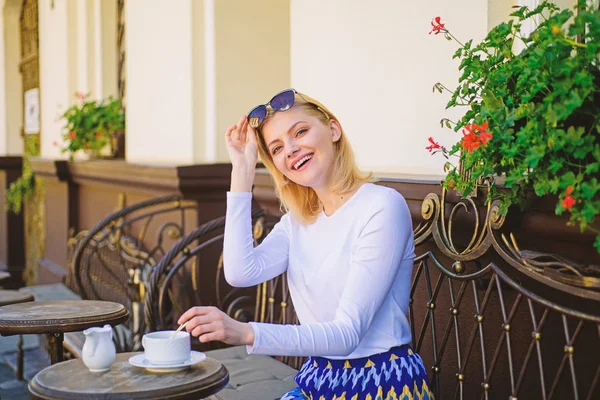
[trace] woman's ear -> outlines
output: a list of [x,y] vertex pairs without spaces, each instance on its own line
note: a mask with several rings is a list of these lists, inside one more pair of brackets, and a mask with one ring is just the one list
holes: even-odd
[[341,127],[338,121],[331,119],[330,122],[330,127],[332,135],[332,142],[336,142],[341,138],[342,130],[341,132]]

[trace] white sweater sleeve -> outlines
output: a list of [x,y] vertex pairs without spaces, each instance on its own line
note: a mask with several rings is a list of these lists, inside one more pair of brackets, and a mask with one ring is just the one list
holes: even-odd
[[256,285],[271,279],[283,273],[287,269],[288,263],[289,244],[287,224],[287,214],[280,220],[259,246],[254,247],[254,240],[252,234],[251,205],[252,194],[248,192],[228,192],[223,251],[223,263],[225,278],[229,284],[235,287],[246,287]]
[[347,356],[359,345],[386,297],[400,268],[412,268],[412,259],[407,259],[403,262],[405,252],[412,243],[413,239],[410,213],[403,197],[396,192],[390,193],[383,201],[372,204],[369,218],[363,228],[354,246],[350,266],[340,266],[350,268],[347,282],[342,294],[334,319],[328,322],[304,325],[282,325],[251,322],[255,334],[254,346],[246,346],[249,354],[259,354],[299,356]]

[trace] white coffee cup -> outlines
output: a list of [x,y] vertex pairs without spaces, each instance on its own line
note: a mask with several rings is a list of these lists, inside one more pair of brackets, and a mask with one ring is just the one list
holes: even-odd
[[159,331],[150,333],[144,335],[142,339],[142,344],[144,348],[145,359],[151,363],[157,365],[170,365],[179,364],[189,359],[191,354],[190,336],[188,332],[182,331],[178,332],[173,336],[174,331]]

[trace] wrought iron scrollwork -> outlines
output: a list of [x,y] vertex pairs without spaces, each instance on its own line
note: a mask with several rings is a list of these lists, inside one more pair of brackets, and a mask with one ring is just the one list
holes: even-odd
[[[223,230],[225,223],[225,217],[219,217],[200,226],[179,240],[159,261],[149,278],[147,287],[148,291],[145,300],[145,314],[146,324],[150,331],[166,329],[174,324],[174,315],[180,315],[184,310],[173,310],[174,304],[168,294],[172,279],[175,275],[187,265],[191,264],[194,276],[197,276],[199,268],[208,268],[209,266],[198,260],[203,260],[205,256],[204,252],[213,245],[222,246]],[[228,287],[227,293],[221,293],[223,277],[221,255],[218,259],[215,278],[216,305],[233,317],[242,320],[248,320],[253,318],[252,312],[254,305],[253,299],[244,294],[240,295],[241,289]],[[198,293],[206,289],[206,282],[196,282],[192,283],[197,290],[194,299],[195,305],[202,305]],[[253,212],[253,220],[260,219],[263,215],[263,210],[257,210]]]
[[[576,349],[597,346],[600,339],[600,321],[599,270],[597,266],[576,264],[560,256],[520,249],[515,234],[501,232],[507,217],[500,214],[497,200],[480,209],[470,197],[449,207],[444,190],[441,199],[435,194],[428,195],[422,203],[422,222],[415,230],[415,241],[418,247],[410,299],[409,312],[414,347],[431,366],[431,381],[436,398],[519,398],[594,398],[599,395],[600,360],[584,350],[575,359]],[[469,231],[464,220],[457,225],[455,218],[462,210],[472,217],[472,227]],[[457,243],[455,227],[460,226],[461,245]]]
[[[596,398],[600,389],[600,359],[592,351],[600,340],[600,311],[597,287],[598,267],[590,265],[578,265],[558,256],[520,249],[515,234],[505,232],[507,217],[499,213],[499,205],[496,201],[481,207],[469,197],[454,205],[447,201],[447,193],[443,190],[441,196],[429,194],[422,203],[422,220],[414,229],[417,252],[410,295],[409,312],[413,346],[430,367],[432,389],[437,399],[449,398],[468,399],[475,398],[490,399],[494,398],[589,399]],[[164,329],[173,311],[169,309],[166,295],[170,277],[187,262],[195,262],[195,268],[206,268],[198,254],[210,240],[222,240],[223,219],[217,219],[182,238],[158,264],[151,277],[146,302],[146,320],[150,329]],[[299,323],[293,309],[284,275],[256,286],[254,295],[229,288],[222,292],[222,258],[218,263],[215,285],[219,306],[235,318],[273,323]],[[254,225],[255,238],[264,237],[271,225],[264,223],[256,213],[259,222]],[[302,362],[301,358],[282,357],[282,361],[298,368]]]
[[116,328],[115,336],[119,351],[135,351],[141,349],[141,337],[146,331],[143,308],[149,277],[158,260],[164,256],[172,243],[186,232],[186,218],[198,212],[197,203],[193,201],[183,201],[176,195],[171,195],[140,202],[123,208],[109,215],[88,231],[79,232],[68,240],[71,254],[67,284],[84,299],[110,300],[123,304],[128,310],[131,316],[127,324]]

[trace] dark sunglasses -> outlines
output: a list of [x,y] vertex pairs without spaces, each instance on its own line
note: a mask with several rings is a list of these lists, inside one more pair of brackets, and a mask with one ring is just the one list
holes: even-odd
[[295,99],[295,94],[297,94],[307,103],[313,104],[305,99],[303,95],[292,88],[280,92],[274,96],[268,103],[256,106],[248,114],[248,119],[249,125],[253,128],[258,128],[263,122],[267,114],[267,107],[270,106],[274,111],[279,112],[287,111],[294,105]]

